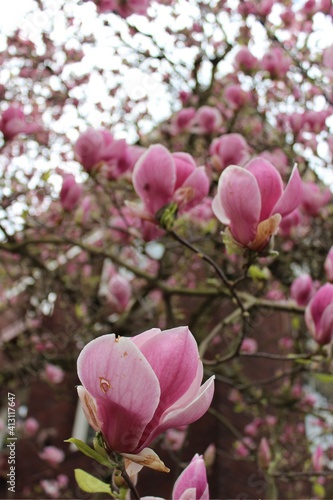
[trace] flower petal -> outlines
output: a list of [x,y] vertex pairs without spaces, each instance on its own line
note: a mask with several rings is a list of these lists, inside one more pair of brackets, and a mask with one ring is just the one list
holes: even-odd
[[186,405],[180,408],[175,404],[176,409],[170,408],[170,411],[166,411],[163,418],[161,419],[160,424],[156,426],[142,444],[150,442],[157,436],[169,428],[174,427],[178,427],[190,424],[202,417],[209,407],[213,398],[214,390],[214,382],[215,376],[211,376],[203,385],[198,392],[195,398]]
[[294,167],[288,183],[283,194],[273,209],[273,213],[279,213],[283,217],[287,216],[292,212],[300,205],[302,198],[302,182],[296,165]]
[[327,306],[323,313],[321,318],[320,323],[319,329],[315,337],[315,339],[319,344],[323,345],[327,344],[331,342],[333,338],[333,302]]
[[120,452],[131,452],[135,450],[145,428],[152,418],[158,405],[160,396],[159,382],[154,372],[144,356],[131,340],[123,337],[117,338],[113,333],[95,339],[85,346],[78,357],[78,375],[82,383],[91,396],[95,398],[98,409],[98,419],[103,422],[102,432],[111,449]]
[[283,185],[281,177],[276,168],[268,161],[261,157],[257,157],[252,160],[244,167],[255,176],[259,188],[261,199],[261,206],[260,221],[268,219],[271,214],[274,207],[282,195],[283,191]]
[[276,232],[279,226],[281,219],[281,214],[276,214],[259,223],[255,240],[248,247],[255,251],[260,251],[264,249],[268,244],[270,239]]
[[91,427],[97,432],[101,430],[102,426],[102,421],[101,423],[98,417],[96,401],[82,385],[77,387],[78,394],[82,407],[84,414],[88,421]]
[[162,413],[184,395],[191,385],[197,374],[198,365],[200,362],[197,344],[193,336],[187,327],[178,327],[172,329],[163,331],[158,335],[151,335],[151,339],[140,346],[141,351],[153,369],[159,381],[161,392],[159,407],[159,414]]
[[132,179],[133,185],[137,193],[143,201],[147,209],[151,213],[155,215],[157,211],[171,201],[174,191],[176,180],[176,169],[173,157],[165,147],[161,145],[154,145],[149,147],[147,151],[141,156],[134,167]]
[[[163,462],[153,450],[149,448],[145,448],[138,454],[134,454],[122,453],[122,456],[126,459],[130,460],[135,463],[144,466],[151,468],[158,471],[165,472],[169,472],[171,469],[167,468]],[[126,469],[128,473],[129,464]]]

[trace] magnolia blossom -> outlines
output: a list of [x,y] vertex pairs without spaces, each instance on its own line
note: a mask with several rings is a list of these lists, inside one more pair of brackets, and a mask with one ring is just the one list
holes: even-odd
[[281,218],[289,214],[296,209],[301,200],[301,180],[297,168],[294,168],[288,184],[284,191],[281,176],[272,164],[263,158],[257,157],[249,162],[244,168],[232,165],[225,169],[220,176],[217,193],[213,201],[212,208],[217,218],[228,227],[228,232],[234,242],[240,246],[256,251],[262,251],[269,242],[271,236],[275,234],[278,228]]
[[154,328],[132,338],[117,337],[113,334],[105,335],[95,339],[85,346],[78,358],[78,375],[83,385],[78,387],[78,392],[86,417],[95,431],[101,431],[108,449],[120,453],[126,458],[140,465],[164,471],[169,471],[155,453],[147,447],[158,435],[170,428],[188,425],[202,416],[207,410],[212,400],[214,388],[214,376],[200,387],[203,375],[203,366],[200,360],[197,345],[193,336],[187,327],[178,327],[164,331]]
[[320,287],[306,308],[305,315],[305,321],[310,332],[318,343],[322,345],[330,343],[333,337],[333,285],[328,283]]
[[235,133],[222,135],[221,137],[214,139],[210,146],[209,151],[212,158],[212,162],[215,168],[220,172],[230,165],[244,165],[249,158],[249,147],[242,135]]
[[295,279],[292,284],[290,290],[290,294],[292,298],[296,301],[298,305],[303,306],[308,304],[313,295],[314,291],[314,284],[311,276],[307,274],[303,274]]
[[311,216],[315,216],[319,215],[320,211],[331,199],[332,195],[328,187],[322,190],[315,182],[303,182],[302,187],[302,207],[305,212]]
[[109,131],[102,129],[98,130],[90,129],[80,135],[74,147],[75,156],[89,174],[97,167],[101,165],[105,165],[108,172],[108,177],[112,179],[117,178],[131,167],[132,161],[132,154],[125,140],[115,140],[113,136]]
[[37,132],[41,128],[39,124],[33,123],[27,123],[25,114],[23,112],[19,107],[11,106],[3,112],[0,121],[0,130],[3,134],[5,140],[11,140],[17,135],[21,133],[27,134]]
[[57,465],[62,462],[65,458],[65,454],[64,451],[54,446],[46,446],[40,454],[39,452],[39,457],[53,466]]
[[62,187],[60,193],[60,201],[62,206],[64,210],[68,211],[72,211],[77,207],[82,194],[82,187],[76,182],[75,177],[71,174],[69,174],[64,177]]
[[201,106],[197,111],[194,119],[195,123],[192,128],[192,132],[200,134],[210,134],[213,132],[217,131],[222,124],[222,117],[220,112],[217,108],[209,106]]
[[62,382],[65,376],[65,372],[63,371],[61,367],[49,363],[45,365],[44,373],[43,374],[47,381],[54,384],[58,384]]
[[161,208],[172,202],[176,202],[180,211],[188,210],[202,201],[207,194],[209,189],[209,181],[204,167],[197,167],[194,160],[189,154],[180,152],[171,154],[163,145],[153,145],[142,155],[134,167],[132,180],[134,187],[144,204],[144,209],[147,220],[152,219]]
[[333,282],[333,246],[332,246],[329,251],[325,260],[324,264],[324,268],[326,276],[328,281]]
[[108,291],[110,295],[111,302],[113,302],[118,311],[121,312],[125,310],[130,300],[132,293],[131,286],[127,279],[119,274],[115,274],[110,280],[107,285]]
[[203,457],[196,454],[190,463],[179,476],[174,485],[172,493],[172,500],[209,500],[209,489],[207,479],[206,469]]

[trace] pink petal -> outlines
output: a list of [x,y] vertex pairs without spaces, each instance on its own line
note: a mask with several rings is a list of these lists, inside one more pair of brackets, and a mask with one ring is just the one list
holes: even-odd
[[158,145],[154,145],[149,147],[147,151],[140,157],[134,168],[132,179],[134,187],[137,193],[143,201],[147,209],[154,215],[161,208],[170,202],[173,196],[176,180],[176,170],[175,163],[170,153],[164,146]]
[[320,344],[323,345],[327,344],[331,342],[333,338],[333,302],[327,306],[323,313],[321,318],[318,332],[315,336],[315,340]]
[[119,452],[131,452],[135,450],[145,428],[152,418],[159,402],[160,392],[158,380],[150,365],[140,351],[131,340],[123,337],[117,338],[113,333],[98,338],[87,344],[81,352],[78,359],[78,375],[83,385],[95,400],[98,408],[98,418],[103,424],[102,431],[110,447]]
[[[153,450],[149,448],[144,448],[140,453],[134,454],[122,453],[122,455],[125,459],[130,460],[140,466],[145,466],[161,472],[169,472],[171,469],[167,468],[163,462]],[[131,472],[139,468],[135,468],[129,469],[129,463],[126,467],[127,473],[130,469]]]
[[188,210],[192,208],[201,202],[207,195],[209,191],[209,187],[210,183],[206,173],[205,167],[202,166],[195,169],[189,176],[185,181],[181,189],[187,190],[190,194],[185,202],[181,208]]
[[287,216],[292,212],[300,205],[302,198],[302,182],[296,165],[293,169],[291,176],[283,194],[273,209],[273,213],[279,213],[283,217]]
[[196,165],[195,161],[191,155],[187,153],[182,152],[172,153],[176,168],[176,177],[175,190],[182,186],[191,173],[196,169]]
[[261,201],[259,188],[256,179],[253,174],[243,168],[236,166],[228,166],[222,173],[219,181],[218,192],[219,202],[213,205],[213,210],[215,214],[215,205],[218,209],[221,205],[226,216],[230,221],[229,227],[234,239],[242,245],[246,246],[255,238],[261,210]]
[[156,336],[156,335],[161,334],[161,330],[158,328],[153,328],[151,329],[146,331],[133,337],[131,337],[132,342],[141,350],[141,347],[148,341]]
[[102,429],[102,424],[98,417],[98,412],[96,402],[95,400],[83,386],[78,386],[77,388],[78,394],[82,407],[84,414],[88,421],[91,427],[97,432]]
[[141,351],[153,369],[159,381],[161,392],[159,408],[159,415],[163,412],[185,394],[190,387],[197,375],[198,365],[200,362],[197,344],[193,336],[187,327],[179,327],[163,331],[158,335],[154,335],[141,346]]
[[260,157],[257,157],[250,161],[245,167],[245,168],[254,175],[257,181],[259,188],[261,199],[261,206],[260,221],[268,219],[271,214],[274,207],[280,198],[283,192],[283,185],[281,177],[276,168],[268,161]]
[[190,424],[202,417],[209,407],[213,398],[214,390],[214,382],[215,376],[213,376],[205,382],[198,392],[195,398],[181,408],[178,408],[178,404],[174,405],[177,409],[170,408],[165,414],[158,426],[154,428],[146,440],[147,443],[152,441],[154,438],[167,429],[173,427],[178,427]]

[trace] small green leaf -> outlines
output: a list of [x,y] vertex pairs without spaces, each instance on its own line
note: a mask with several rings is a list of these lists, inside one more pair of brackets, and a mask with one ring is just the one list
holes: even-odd
[[313,373],[314,377],[319,381],[325,383],[332,383],[333,381],[333,376],[332,374],[320,373]]
[[[307,365],[311,364],[312,362],[311,360],[307,359],[303,359],[299,358],[301,359],[295,359],[295,362],[300,364]],[[289,355],[291,356],[287,356],[290,357],[291,360],[293,355]]]
[[255,280],[268,280],[270,276],[270,272],[269,271],[266,267],[262,269],[259,266],[255,265],[251,265],[249,268],[248,272],[250,277]]
[[112,494],[110,485],[100,480],[81,469],[75,469],[74,471],[76,480],[79,486],[83,491],[91,493],[106,493],[114,498],[116,497]]
[[325,489],[320,483],[316,482],[313,486],[313,492],[316,497],[320,498],[324,498],[325,496]]
[[66,442],[73,443],[79,450],[87,456],[94,459],[95,460],[101,464],[111,469],[116,467],[116,464],[113,463],[107,458],[98,453],[81,440],[74,438],[70,438],[64,441]]

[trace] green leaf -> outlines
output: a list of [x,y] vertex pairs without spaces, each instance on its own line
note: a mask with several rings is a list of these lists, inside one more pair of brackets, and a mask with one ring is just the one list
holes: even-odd
[[321,382],[328,383],[332,383],[333,381],[333,376],[332,374],[320,373],[315,373],[313,374],[316,379]]
[[313,492],[316,497],[320,498],[324,498],[325,496],[325,489],[320,483],[316,482],[313,486]]
[[[295,362],[300,364],[307,365],[312,363],[312,361],[308,359],[303,359],[299,358],[301,359],[296,359],[294,360]],[[294,359],[291,357],[295,355],[292,355],[288,356],[290,355],[287,356],[291,358],[289,359]]]
[[81,469],[75,469],[74,471],[76,480],[79,486],[83,491],[91,493],[106,493],[114,498],[116,497],[112,494],[110,485],[100,480]]
[[66,442],[73,443],[79,450],[87,456],[94,459],[95,460],[101,464],[111,469],[116,467],[116,464],[113,463],[107,458],[98,453],[81,440],[74,438],[70,438],[64,441]]
[[270,277],[270,273],[268,269],[266,267],[262,269],[259,266],[255,265],[251,265],[249,268],[248,273],[250,277],[254,280],[268,280]]

